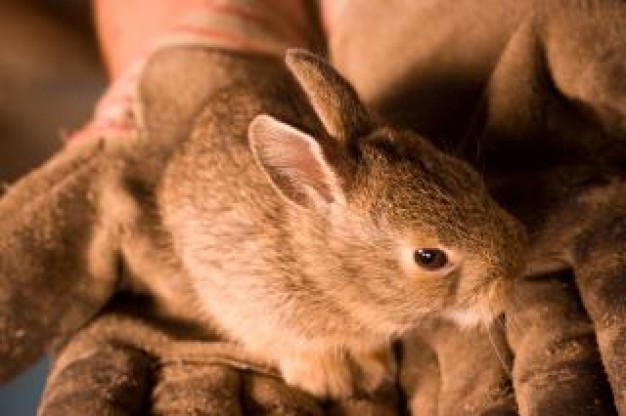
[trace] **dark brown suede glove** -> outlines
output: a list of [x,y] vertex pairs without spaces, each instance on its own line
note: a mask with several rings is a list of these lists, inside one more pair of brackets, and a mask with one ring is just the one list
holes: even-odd
[[[507,338],[513,357],[512,379],[520,415],[582,415],[626,413],[624,346],[626,342],[623,323],[626,319],[625,255],[626,233],[626,35],[626,4],[622,1],[508,1],[408,2],[391,0],[383,5],[373,1],[348,3],[339,16],[340,26],[330,37],[330,53],[336,65],[371,105],[393,121],[425,134],[441,146],[465,155],[485,176],[495,196],[528,227],[532,242],[527,276],[517,284],[516,299],[507,312]],[[437,390],[432,381],[416,383],[416,392]],[[434,401],[428,401],[427,414],[436,414]],[[450,414],[438,407],[439,414]]]
[[488,331],[484,330],[468,329],[460,330],[456,325],[444,320],[432,320],[405,339],[401,365],[401,384],[407,399],[407,407],[413,415],[517,415],[517,409],[510,379],[511,355],[504,339],[503,326],[495,326]]
[[221,341],[200,328],[165,320],[155,315],[147,299],[119,296],[100,315],[73,337],[57,356],[44,393],[39,411],[41,415],[50,416],[73,414],[133,415],[142,414],[171,415],[375,415],[396,415],[399,408],[399,396],[393,385],[388,385],[371,397],[352,398],[339,402],[322,402],[299,390],[286,385],[273,370],[259,367],[245,367],[239,362],[229,362],[229,356],[238,346]]

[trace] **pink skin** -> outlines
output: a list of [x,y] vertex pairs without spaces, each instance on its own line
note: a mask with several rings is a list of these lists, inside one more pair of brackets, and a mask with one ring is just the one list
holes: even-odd
[[[200,16],[204,14],[228,10],[234,15],[255,16],[254,8],[262,12],[263,8],[282,26],[280,32],[286,33],[297,44],[305,43],[310,34],[315,36],[316,32],[311,26],[309,0],[255,0],[249,4],[244,0],[94,0],[95,18],[98,36],[111,85],[99,101],[91,121],[87,126],[74,134],[71,139],[89,138],[95,135],[109,134],[117,136],[133,136],[135,129],[135,119],[132,105],[136,83],[140,76],[147,56],[159,41],[174,33],[180,34],[182,30],[198,36],[197,28],[189,27],[184,22],[191,15]],[[330,2],[326,0],[319,0],[321,6],[327,3],[333,5],[323,15],[335,16],[334,9],[343,1]],[[238,45],[235,41],[234,45],[244,49],[251,47],[244,42]],[[214,32],[207,37],[216,37]],[[250,17],[254,25],[254,17]]]
[[143,55],[157,37],[165,31],[188,10],[197,8],[205,1],[201,0],[173,0],[168,1],[138,0],[129,1],[125,0],[94,0],[96,22],[99,39],[110,77],[114,79],[126,68],[142,55]]
[[[109,75],[112,80],[116,79],[122,72],[145,54],[159,36],[166,32],[189,11],[202,9],[206,5],[219,3],[219,0],[113,0],[94,0],[96,23],[99,39]],[[305,0],[263,0],[271,10],[281,9],[284,14],[290,17],[290,22],[299,26],[306,26],[306,9],[304,5]],[[334,12],[343,1],[331,0],[321,0],[321,5],[325,10],[328,5],[328,12],[322,11],[324,19],[331,16],[335,16]],[[329,24],[325,23],[326,29]]]
[[323,27],[325,31],[327,38],[331,36],[333,27],[338,24],[339,16],[344,7],[347,3],[348,0],[318,0],[318,4],[320,9],[320,13]]

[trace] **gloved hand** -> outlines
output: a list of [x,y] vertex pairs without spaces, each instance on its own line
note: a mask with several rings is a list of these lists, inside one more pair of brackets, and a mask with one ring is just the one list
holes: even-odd
[[[626,133],[626,30],[621,23],[626,16],[624,2],[602,2],[592,3],[562,2],[543,8],[523,22],[511,38],[491,79],[487,96],[488,116],[482,129],[483,160],[494,194],[527,225],[531,236],[531,250],[527,275],[544,278],[546,282],[523,283],[518,303],[528,310],[519,314],[527,323],[509,334],[513,349],[535,343],[535,353],[515,360],[528,368],[514,370],[514,384],[518,393],[527,392],[529,397],[519,400],[521,414],[544,414],[541,402],[555,396],[568,403],[558,414],[613,414],[612,401],[620,413],[626,412],[626,401],[623,394],[626,378],[623,355],[625,304],[623,297],[626,287],[623,283],[626,264],[624,226],[626,222],[626,154],[623,143]],[[546,296],[553,305],[562,304],[553,313],[539,309],[533,312],[527,305],[537,304],[538,309]],[[543,349],[545,359],[554,361],[555,368],[548,372],[540,357]],[[541,332],[548,341],[542,346],[534,341]],[[610,401],[608,383],[614,395]],[[573,357],[580,362],[574,366]]]
[[[460,152],[483,173],[495,197],[528,226],[532,244],[526,278],[518,280],[516,298],[507,312],[506,338],[513,355],[512,383],[521,415],[615,414],[615,408],[626,414],[624,344],[625,292],[624,281],[625,258],[626,124],[626,31],[626,6],[620,1],[595,2],[483,1],[466,0],[450,5],[445,2],[348,2],[338,15],[336,32],[330,34],[330,54],[340,71],[350,79],[369,104],[394,121],[430,136],[439,146]],[[453,414],[448,399],[438,398],[439,414]],[[434,356],[442,355],[441,348],[433,343]],[[442,374],[439,388],[445,391],[446,383]]]
[[121,297],[85,328],[81,329],[58,354],[38,411],[44,416],[75,414],[96,414],[131,415],[147,413],[161,415],[225,415],[396,415],[400,399],[394,386],[387,385],[373,396],[323,403],[300,390],[288,386],[270,369],[259,367],[249,367],[228,359],[238,347],[189,326],[174,325],[154,315],[146,299]]

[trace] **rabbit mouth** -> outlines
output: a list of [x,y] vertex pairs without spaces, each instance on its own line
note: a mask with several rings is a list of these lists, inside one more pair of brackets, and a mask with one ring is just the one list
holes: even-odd
[[511,279],[496,279],[478,287],[469,294],[461,305],[445,310],[442,315],[446,318],[451,320],[459,326],[463,328],[483,327],[487,328],[506,310],[511,293],[512,285]]

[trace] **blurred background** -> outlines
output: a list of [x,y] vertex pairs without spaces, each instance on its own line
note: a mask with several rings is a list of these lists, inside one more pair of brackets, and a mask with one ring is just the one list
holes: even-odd
[[[96,100],[102,92],[106,81],[95,38],[92,17],[91,2],[86,0],[0,0],[0,184],[10,184],[45,160],[63,144],[63,138],[80,127],[88,120]],[[7,385],[0,386],[0,414],[4,416],[34,415],[48,366],[47,360],[43,360],[35,368]]]
[[1,0],[0,5],[0,181],[11,182],[40,163],[61,146],[63,137],[80,127],[91,113],[94,101],[103,89],[105,78],[94,36],[90,3],[86,0]]

